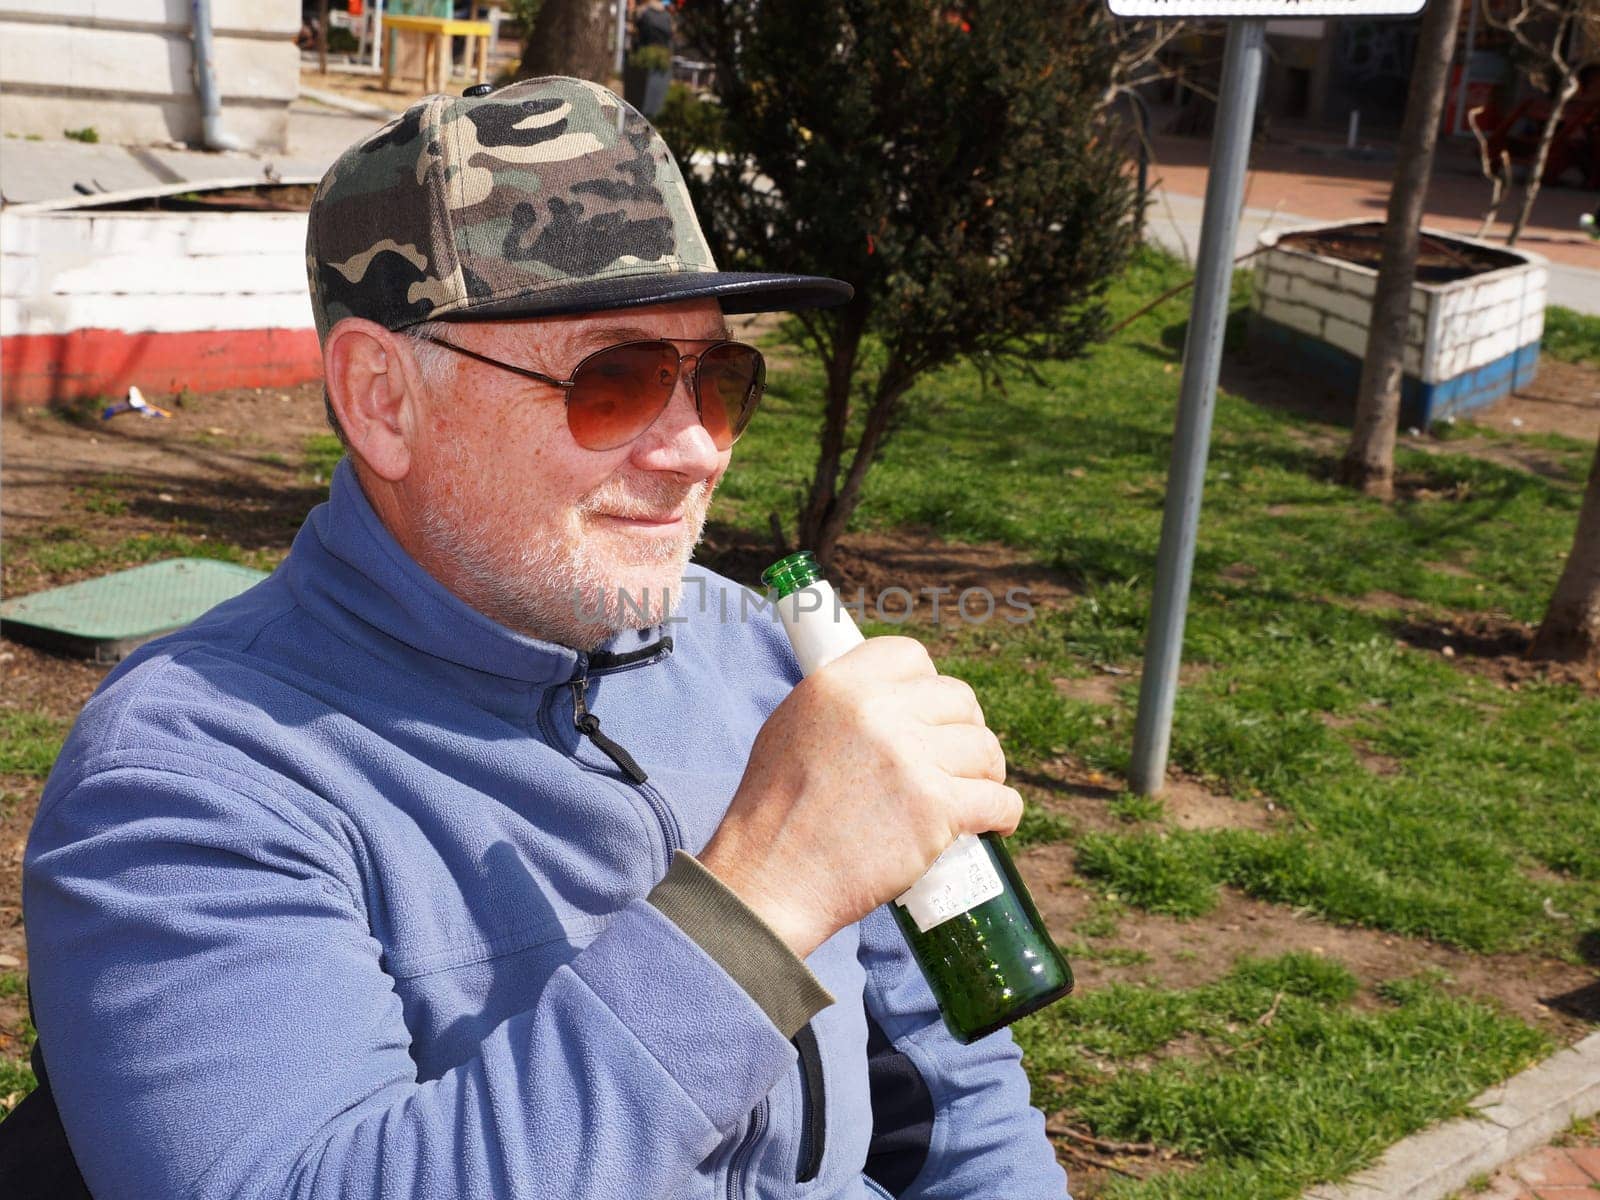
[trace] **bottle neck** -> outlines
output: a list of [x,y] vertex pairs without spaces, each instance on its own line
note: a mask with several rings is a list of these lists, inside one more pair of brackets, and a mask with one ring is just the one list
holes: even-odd
[[802,549],[775,562],[762,573],[762,582],[777,593],[779,599],[785,598],[813,584],[823,580],[823,574],[811,551]]

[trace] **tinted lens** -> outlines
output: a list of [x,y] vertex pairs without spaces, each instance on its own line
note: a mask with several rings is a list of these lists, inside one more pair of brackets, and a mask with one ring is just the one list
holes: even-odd
[[764,359],[755,348],[737,343],[722,343],[709,349],[700,359],[697,374],[698,401],[701,420],[719,450],[730,447],[749,423],[764,390]]
[[676,349],[667,342],[634,342],[610,347],[589,357],[575,370],[567,404],[569,429],[578,445],[591,450],[610,450],[624,445],[641,434],[664,410],[677,379],[679,357]]

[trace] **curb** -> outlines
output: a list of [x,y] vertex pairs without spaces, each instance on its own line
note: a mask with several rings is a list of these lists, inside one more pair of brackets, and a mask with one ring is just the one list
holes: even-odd
[[1407,1137],[1389,1148],[1378,1164],[1337,1185],[1324,1184],[1304,1194],[1303,1200],[1440,1200],[1467,1186],[1474,1176],[1491,1171],[1543,1145],[1574,1121],[1600,1112],[1600,1033],[1596,1033],[1479,1095],[1471,1104],[1476,1116],[1449,1121]]

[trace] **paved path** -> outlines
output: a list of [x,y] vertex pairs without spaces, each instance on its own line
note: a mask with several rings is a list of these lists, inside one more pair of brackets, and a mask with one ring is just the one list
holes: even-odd
[[[1511,1164],[1508,1188],[1497,1200],[1521,1200],[1527,1184],[1544,1200],[1579,1200],[1577,1193],[1549,1193],[1541,1189],[1560,1186],[1555,1181],[1568,1166],[1585,1172],[1583,1200],[1594,1200],[1600,1192],[1590,1188],[1585,1164],[1598,1165],[1593,1157],[1570,1161],[1569,1132],[1576,1122],[1591,1122],[1600,1108],[1600,1033],[1595,1033],[1483,1092],[1471,1102],[1468,1116],[1430,1126],[1390,1146],[1375,1165],[1340,1183],[1313,1188],[1302,1200],[1470,1200],[1479,1185]],[[1517,1173],[1526,1163],[1527,1174]]]
[[[1192,262],[1198,247],[1204,204],[1202,197],[1185,195],[1168,190],[1155,192],[1147,218],[1148,237]],[[1552,260],[1550,267],[1548,302],[1592,315],[1600,315],[1600,243],[1596,243],[1597,267],[1591,268]],[[1247,253],[1255,247],[1262,231],[1315,222],[1318,218],[1280,210],[1249,207],[1242,214],[1235,249],[1236,257]],[[1544,253],[1545,248],[1529,245],[1535,252]]]
[[1470,1200],[1593,1200],[1600,1195],[1600,1135],[1560,1138],[1561,1144],[1545,1146],[1496,1172],[1482,1190],[1470,1193]]
[[250,180],[319,178],[340,151],[387,119],[352,112],[302,97],[290,109],[288,150],[278,155],[237,152],[210,153],[180,148],[87,144],[64,140],[38,141],[8,139],[0,144],[0,195],[7,204],[27,203],[154,187],[170,183]]
[[[1246,198],[1236,253],[1252,250],[1261,229],[1343,219],[1383,220],[1394,166],[1387,147],[1374,147],[1370,159],[1351,158],[1335,147],[1305,142],[1271,142],[1252,148]],[[1519,246],[1551,259],[1549,303],[1600,316],[1600,243],[1586,237],[1577,227],[1578,216],[1600,205],[1600,193],[1571,188],[1543,188]],[[1150,234],[1157,242],[1192,259],[1197,248],[1210,146],[1206,139],[1156,135],[1152,179],[1158,183],[1148,217]],[[1431,228],[1475,235],[1482,221],[1487,189],[1469,154],[1459,145],[1443,147],[1428,197],[1426,223]],[[1503,241],[1507,226],[1503,220],[1491,230],[1491,241]],[[1514,193],[1500,211],[1508,216],[1520,196]]]

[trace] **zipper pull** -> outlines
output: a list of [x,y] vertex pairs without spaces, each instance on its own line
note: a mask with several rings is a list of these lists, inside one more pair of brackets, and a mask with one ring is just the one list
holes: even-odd
[[627,751],[620,745],[601,732],[599,718],[587,710],[585,702],[588,679],[581,677],[571,681],[574,711],[573,718],[575,727],[582,736],[586,737],[622,771],[635,785],[647,782],[647,775]]

